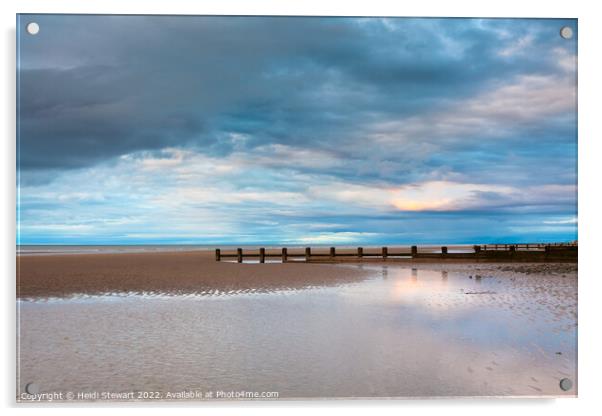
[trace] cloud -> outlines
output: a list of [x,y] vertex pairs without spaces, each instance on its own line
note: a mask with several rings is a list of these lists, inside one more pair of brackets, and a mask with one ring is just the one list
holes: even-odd
[[[577,31],[575,20],[517,19],[456,19],[98,16],[36,15],[45,36],[21,38],[19,53],[19,168],[21,236],[31,241],[156,241],[301,241],[305,238],[348,238],[367,241],[401,238],[418,240],[435,227],[442,238],[474,239],[485,228],[498,237],[526,238],[513,215],[521,214],[538,224],[576,215],[576,38],[568,41],[558,37],[558,26],[569,24]],[[545,224],[548,228],[529,231],[531,237],[567,235],[566,224]]]
[[578,222],[577,218],[575,217],[571,218],[570,218],[551,220],[543,221],[544,224],[577,224]]
[[534,39],[534,47],[543,48],[533,33],[549,33],[558,23],[537,20],[528,25],[521,21],[488,22],[475,20],[415,19],[256,18],[117,16],[70,16],[50,15],[38,17],[45,30],[44,38],[24,38],[20,52],[20,107],[21,143],[20,166],[24,169],[78,168],[131,152],[178,146],[194,146],[205,152],[221,154],[232,151],[236,144],[232,137],[247,137],[242,145],[249,148],[274,144],[333,146],[356,139],[371,122],[410,117],[456,99],[463,99],[504,80],[528,74],[548,74],[555,70],[557,53],[571,54],[566,45],[558,44],[551,53],[543,51],[510,64],[497,55],[511,40],[497,37],[498,26],[505,25],[520,38]]
[[[199,153],[166,149],[158,155],[143,152],[122,157],[119,162],[96,166],[75,174],[63,175],[56,179],[50,189],[45,185],[31,186],[24,189],[19,207],[22,220],[20,234],[30,238],[43,238],[50,242],[57,238],[128,242],[173,239],[180,242],[216,242],[279,243],[295,241],[299,244],[327,242],[340,243],[394,241],[409,238],[419,241],[440,233],[450,233],[442,225],[485,221],[494,233],[532,216],[543,218],[547,225],[533,230],[551,230],[566,229],[566,223],[556,223],[559,212],[572,212],[575,187],[562,185],[540,186],[524,189],[507,186],[436,181],[421,182],[393,187],[355,184],[342,182],[334,175],[290,174],[290,169],[279,166],[247,163],[237,167],[240,155],[233,154],[228,157],[209,157]],[[434,221],[441,230],[424,234]],[[86,184],[87,193],[74,192],[82,183]],[[475,231],[474,227],[461,232]]]
[[519,38],[508,46],[497,52],[500,55],[506,57],[522,54],[525,54],[532,47],[534,39],[533,35],[529,34]]
[[324,233],[307,236],[301,236],[290,242],[294,244],[340,244],[351,243],[364,240],[367,238],[373,238],[379,234],[373,233],[343,232],[335,232],[333,233]]

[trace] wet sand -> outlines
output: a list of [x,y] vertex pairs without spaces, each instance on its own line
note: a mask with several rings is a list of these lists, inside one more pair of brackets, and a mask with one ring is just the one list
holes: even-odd
[[[212,251],[122,253],[35,255],[17,256],[19,321],[17,395],[18,401],[30,401],[24,390],[29,383],[35,383],[41,393],[74,392],[93,395],[75,400],[98,401],[97,392],[137,395],[141,392],[158,392],[160,400],[170,400],[170,393],[235,391],[278,392],[280,399],[303,398],[504,396],[525,397],[577,396],[577,265],[569,263],[424,263],[376,262],[333,264],[216,262]],[[566,377],[575,383],[569,391],[561,390],[558,383]],[[145,400],[145,396],[128,398],[119,400]]]
[[[79,294],[95,295],[122,292],[131,293],[155,292],[176,294],[206,292],[210,290],[227,291],[295,289],[317,286],[327,286],[359,281],[370,275],[359,267],[336,267],[332,264],[306,264],[302,262],[254,264],[215,261],[213,251],[190,251],[186,252],[162,252],[83,254],[31,256],[17,256],[17,298],[47,297],[67,297]],[[572,274],[576,276],[577,264],[561,263],[546,264],[539,263],[503,264],[466,263],[456,264],[431,262],[405,263],[403,267],[454,270],[486,274],[507,275],[522,274],[547,276]]]
[[[23,298],[18,301],[20,314],[18,400],[29,400],[21,395],[27,383],[36,383],[40,392],[159,392],[161,400],[170,400],[169,392],[267,391],[279,393],[279,398],[418,397],[497,396],[532,397],[576,396],[577,392],[577,272],[575,264],[339,264],[219,264],[207,257],[205,270],[197,253],[167,258],[188,259],[193,270],[179,274],[171,260],[159,265],[145,265],[147,274],[158,268],[164,278],[144,280],[141,270],[130,271],[139,287],[154,283],[157,292],[113,294],[121,286],[104,279],[109,295],[56,298]],[[94,255],[72,260],[86,277],[102,271],[111,277],[120,266],[133,265],[131,255],[105,257]],[[211,284],[227,269],[230,287],[239,289],[198,291],[198,286]],[[189,284],[193,291],[175,293],[164,281],[166,276],[175,276],[173,284]],[[35,261],[39,279],[52,269],[49,259]],[[79,277],[73,270],[63,285],[64,294]],[[569,391],[561,390],[558,383],[565,377],[575,382]],[[290,287],[286,289],[279,281],[286,281]],[[146,258],[134,256],[140,263]],[[89,397],[80,400],[103,400]]]
[[336,285],[340,283],[357,281],[366,277],[368,273],[358,269],[345,269],[328,265],[295,263],[241,264],[215,261],[214,253],[209,251],[192,251],[188,252],[169,252],[53,255],[35,256],[17,256],[17,298],[46,297],[67,297],[78,294],[103,294],[119,292],[199,293],[211,290],[221,291],[262,289],[266,290],[295,289],[316,286]]

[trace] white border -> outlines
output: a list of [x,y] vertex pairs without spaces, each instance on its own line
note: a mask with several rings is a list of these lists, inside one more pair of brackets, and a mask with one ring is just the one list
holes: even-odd
[[[2,227],[1,248],[4,309],[2,353],[3,363],[0,389],[4,407],[13,407],[10,412],[16,412],[14,401],[15,393],[15,308],[14,304],[15,246],[15,13],[108,13],[131,14],[203,14],[288,15],[407,16],[564,17],[579,18],[579,240],[580,244],[579,337],[579,398],[554,400],[510,399],[481,399],[382,401],[345,401],[216,403],[204,407],[201,411],[222,414],[244,411],[254,414],[270,412],[298,414],[309,412],[330,413],[343,407],[346,414],[363,414],[367,411],[396,414],[407,412],[481,414],[493,415],[527,411],[531,414],[564,415],[570,412],[587,413],[600,406],[600,358],[602,354],[600,312],[602,281],[595,264],[595,236],[602,233],[600,225],[601,154],[600,101],[602,95],[600,79],[602,72],[599,43],[602,38],[602,17],[595,7],[596,2],[575,0],[530,2],[523,0],[506,0],[497,2],[462,0],[381,1],[307,0],[297,2],[278,0],[195,1],[189,0],[140,1],[130,0],[105,0],[101,2],[66,0],[45,1],[41,0],[0,1],[2,26],[2,79],[4,96],[0,104],[1,125],[4,130],[1,153]],[[142,412],[158,414],[165,412],[165,405],[146,405]],[[58,414],[80,410],[57,406],[43,410]],[[116,412],[130,412],[141,405],[125,405],[126,409],[111,409]],[[178,411],[199,412],[188,405],[176,405]],[[107,406],[84,410],[93,413],[106,413]],[[20,406],[28,413],[32,407]]]

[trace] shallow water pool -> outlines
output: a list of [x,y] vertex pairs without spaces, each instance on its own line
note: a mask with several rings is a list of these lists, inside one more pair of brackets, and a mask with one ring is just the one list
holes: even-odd
[[[368,280],[331,287],[312,287],[300,290],[269,291],[262,288],[174,295],[167,293],[111,294],[100,296],[78,296],[67,298],[19,300],[18,397],[22,399],[27,383],[35,383],[36,391],[71,393],[75,400],[101,400],[100,392],[134,394],[114,398],[156,400],[180,399],[258,398],[488,396],[555,396],[576,394],[577,291],[576,276],[497,275],[493,272],[480,275],[454,271],[414,269],[397,265],[337,266],[332,267],[362,267],[372,272]],[[574,387],[565,392],[559,388],[560,379],[571,378]],[[194,392],[194,397],[181,394]]]

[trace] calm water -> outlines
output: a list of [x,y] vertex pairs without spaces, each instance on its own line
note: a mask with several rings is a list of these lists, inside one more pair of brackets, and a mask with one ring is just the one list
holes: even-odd
[[280,398],[309,397],[359,397],[545,395],[576,394],[575,388],[565,393],[557,385],[564,376],[576,381],[577,293],[576,278],[533,278],[522,274],[514,278],[487,276],[478,279],[463,273],[411,269],[398,266],[335,266],[340,267],[363,267],[373,271],[373,277],[361,282],[334,287],[264,293],[215,292],[207,295],[172,296],[167,294],[117,295],[20,301],[19,388],[33,381],[41,392],[158,392],[163,400],[168,392],[218,392],[223,391],[278,392]]
[[[239,247],[245,249],[257,250],[260,246],[254,245],[215,245],[174,244],[170,245],[17,245],[16,250],[18,255],[45,255],[68,254],[98,254],[157,252],[188,251],[212,251],[216,248],[220,248],[225,251],[233,252]],[[455,245],[450,247],[449,252],[473,252],[473,245]],[[440,247],[445,244],[438,245],[428,245],[420,246],[420,250],[426,252],[440,252]],[[262,246],[268,250],[280,250],[282,245],[272,246],[266,245]],[[286,245],[292,249],[304,249],[305,245]],[[338,245],[337,248],[342,249],[354,249],[358,247],[354,246],[350,246]],[[365,246],[365,250],[380,250],[380,246]],[[312,247],[326,249],[330,246],[312,244]],[[397,248],[403,248],[409,251],[411,246],[399,246],[398,244]]]
[[16,251],[20,255],[45,255],[68,254],[96,254],[105,253],[109,254],[116,253],[157,252],[162,252],[200,250],[204,251],[213,250],[217,247],[206,245],[17,245]]

